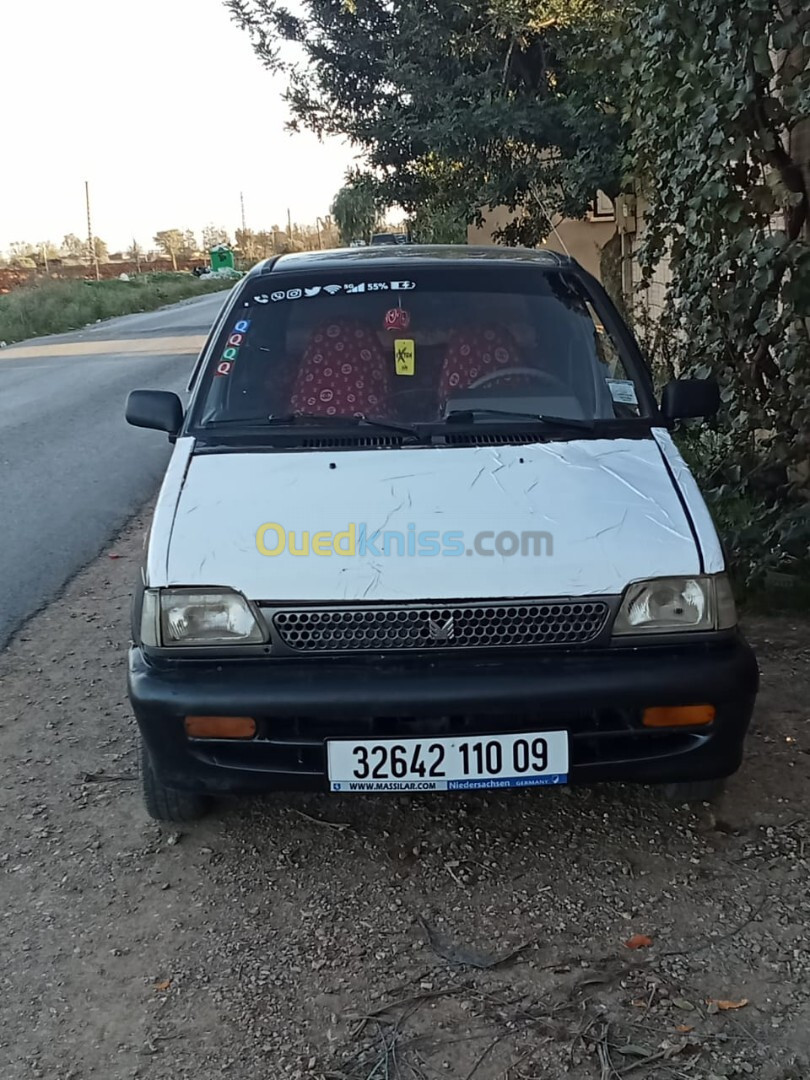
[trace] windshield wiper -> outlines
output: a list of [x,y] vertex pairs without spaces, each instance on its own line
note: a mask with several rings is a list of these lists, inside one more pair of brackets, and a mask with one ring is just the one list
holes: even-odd
[[368,427],[382,431],[387,431],[416,439],[422,438],[419,432],[415,427],[366,416],[348,415],[340,415],[330,416],[322,414],[295,413],[282,416],[274,416],[269,418],[268,422],[274,426],[318,424],[327,427]]
[[594,421],[575,418],[570,418],[533,413],[492,408],[476,408],[451,411],[446,417],[446,423],[474,423],[478,416],[490,416],[521,421],[528,421],[541,424],[545,426],[563,429],[594,431]]
[[405,436],[412,439],[423,438],[418,430],[410,426],[364,416],[312,414],[308,413],[291,413],[279,416],[266,415],[248,418],[221,418],[209,421],[204,426],[205,428],[228,425],[236,426],[243,425],[251,426],[260,425],[275,428],[305,426],[316,426],[346,428],[366,427],[382,431],[387,431]]

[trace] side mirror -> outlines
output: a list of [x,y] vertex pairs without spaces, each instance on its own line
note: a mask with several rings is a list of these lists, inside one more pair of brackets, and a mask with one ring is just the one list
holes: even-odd
[[183,407],[180,399],[174,392],[151,390],[134,390],[128,396],[125,415],[128,423],[134,426],[167,432],[171,436],[175,436],[179,430],[183,420]]
[[667,419],[707,418],[715,415],[720,405],[720,393],[718,385],[714,379],[680,379],[669,382],[663,389],[661,405],[661,411]]

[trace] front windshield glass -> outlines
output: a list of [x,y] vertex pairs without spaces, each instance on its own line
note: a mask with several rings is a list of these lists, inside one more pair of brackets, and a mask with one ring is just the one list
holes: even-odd
[[410,425],[450,423],[462,417],[500,426],[535,414],[582,422],[639,417],[640,388],[579,280],[565,272],[532,267],[403,266],[401,273],[358,262],[354,271],[275,272],[249,280],[218,341],[201,385],[194,421],[200,426],[274,423],[319,426],[358,418]]

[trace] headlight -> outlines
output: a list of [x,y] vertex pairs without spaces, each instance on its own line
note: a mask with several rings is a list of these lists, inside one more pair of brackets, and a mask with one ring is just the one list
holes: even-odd
[[196,646],[262,643],[265,639],[265,633],[251,605],[241,594],[228,590],[163,589],[145,591],[141,622],[141,639],[145,645],[182,646]]
[[730,583],[725,574],[708,576],[659,578],[630,584],[625,592],[612,629],[615,635],[728,629],[736,625],[736,611]]

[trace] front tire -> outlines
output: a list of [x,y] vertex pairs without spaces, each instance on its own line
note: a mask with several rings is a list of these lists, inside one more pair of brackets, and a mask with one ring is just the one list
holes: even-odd
[[156,774],[146,745],[141,738],[140,745],[140,771],[144,804],[150,817],[157,821],[171,823],[179,823],[197,820],[205,814],[209,807],[209,800],[205,795],[170,788],[163,784]]
[[691,781],[661,785],[661,789],[664,799],[673,805],[696,804],[707,802],[713,802],[720,798],[725,788],[726,779],[717,779],[713,780]]

